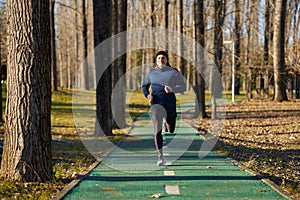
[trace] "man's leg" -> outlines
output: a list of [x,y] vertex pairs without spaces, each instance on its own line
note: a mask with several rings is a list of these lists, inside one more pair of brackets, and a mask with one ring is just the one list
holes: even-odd
[[176,111],[170,110],[165,111],[167,112],[167,116],[165,124],[165,128],[166,128],[168,132],[173,133],[175,131],[176,123],[176,119],[177,115]]
[[162,122],[164,117],[166,117],[166,112],[164,108],[160,105],[156,105],[158,104],[151,106],[151,116],[154,128],[154,141],[156,149],[159,159],[162,159],[163,157],[162,147],[163,147],[162,127]]

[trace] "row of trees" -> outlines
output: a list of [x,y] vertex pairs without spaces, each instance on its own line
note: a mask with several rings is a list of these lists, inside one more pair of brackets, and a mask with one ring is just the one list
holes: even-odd
[[[255,1],[251,0],[239,1],[228,0],[219,2],[220,7],[217,16],[214,16],[214,7],[218,2],[207,1],[203,1],[203,23],[204,33],[203,38],[205,42],[204,48],[214,56],[214,31],[219,29],[215,28],[216,17],[220,17],[219,24],[221,28],[223,41],[228,40],[235,41],[235,62],[237,70],[237,75],[236,90],[238,92],[244,79],[244,66],[260,66],[271,65],[273,62],[273,52],[275,4],[275,0],[267,0]],[[94,46],[93,41],[93,20],[92,1],[66,0],[52,2],[54,7],[53,12],[53,21],[55,25],[56,59],[56,66],[53,71],[53,88],[61,87],[62,88],[95,88],[95,69],[91,66],[85,70],[80,70],[83,62],[88,52],[91,52]],[[179,1],[174,0],[158,2],[137,1],[129,0],[127,8],[127,29],[146,27],[161,27],[181,32],[192,38],[195,38],[196,29],[194,24],[196,12],[193,0]],[[299,57],[298,53],[299,13],[299,2],[296,0],[289,0],[285,15],[286,19],[285,28],[285,51],[289,51],[289,56],[285,57],[288,66],[296,66]],[[221,41],[218,52],[223,54],[221,62],[222,66],[223,83],[226,90],[230,89],[232,84],[230,79],[231,71],[230,67],[232,50],[229,45],[223,45]],[[153,62],[153,57],[154,51],[140,51],[127,53],[127,68],[132,68],[147,63]],[[191,64],[186,62],[175,54],[171,59],[173,65],[181,69],[189,81],[194,82],[195,78],[189,74]],[[117,24],[113,18],[111,18],[113,24],[112,29],[112,35],[118,31],[115,31]],[[140,41],[128,41],[128,46],[131,47],[138,44]],[[139,85],[141,81],[143,73],[141,77],[136,76],[134,84]],[[117,2],[112,0],[112,13],[116,8]],[[78,83],[74,83],[76,76],[81,76]],[[186,51],[178,48],[178,52]],[[5,21],[2,21],[1,26],[5,25]],[[6,48],[2,48],[4,52]],[[2,63],[5,63],[4,58]]]
[[[199,104],[198,110],[201,117],[206,117],[204,98],[205,84],[201,73],[195,73],[196,66],[184,59],[187,52],[191,52],[195,55],[194,50],[187,49],[182,40],[176,41],[176,48],[172,45],[177,38],[155,38],[155,35],[143,36],[141,41],[136,38],[127,38],[127,43],[113,44],[112,48],[95,56],[95,64],[90,65],[84,61],[90,51],[110,37],[118,33],[136,28],[161,27],[174,30],[192,38],[200,44],[211,54],[216,65],[223,76],[225,84],[229,73],[226,67],[227,51],[222,42],[228,40],[234,41],[235,47],[235,60],[237,72],[237,91],[239,91],[242,76],[241,65],[268,65],[273,64],[275,77],[275,100],[286,100],[284,75],[287,59],[291,65],[297,65],[298,47],[299,2],[295,0],[267,0],[263,1],[219,0],[212,1],[204,0],[167,0],[163,1],[109,0],[95,1],[73,0],[52,1],[42,0],[25,0],[17,1],[7,0],[6,20],[1,20],[1,31],[7,22],[6,35],[7,40],[1,38],[1,57],[7,57],[0,62],[7,64],[7,85],[8,91],[5,126],[5,137],[4,150],[1,165],[1,174],[9,179],[17,179],[22,178],[27,181],[43,181],[51,179],[52,170],[51,163],[51,128],[50,118],[51,94],[50,81],[52,85],[52,90],[56,90],[58,86],[62,87],[87,89],[95,87],[97,96],[96,109],[98,122],[106,135],[112,135],[113,121],[111,106],[112,102],[111,95],[114,84],[131,68],[145,65],[154,61],[155,48],[135,50],[119,57],[105,71],[94,66],[98,66],[108,58],[103,55],[118,55],[116,51],[122,44],[128,49],[138,49],[132,46],[147,42],[163,43],[164,49],[175,48],[178,53],[170,55],[172,62],[195,88]],[[124,82],[123,86],[139,85],[143,79],[145,71],[141,70],[134,74],[132,79]],[[119,113],[125,113],[125,96],[123,92],[118,99],[118,104],[114,104]],[[290,57],[285,56],[285,49],[293,49]],[[117,126],[122,127],[126,126],[125,120]],[[213,94],[213,98],[219,98],[219,94]],[[294,9],[287,11],[287,5]],[[0,13],[5,13],[4,6]]]
[[[236,62],[237,69],[244,66],[255,66],[270,65],[273,61],[274,16],[275,14],[275,1],[247,1],[221,1],[222,8],[219,12],[222,24],[223,40],[235,40]],[[129,1],[127,9],[128,16],[127,25],[128,29],[144,27],[161,27],[179,31],[193,38],[195,37],[195,33],[193,5],[194,1],[188,0],[180,4],[180,1],[165,1],[152,3],[144,1]],[[75,41],[77,37],[75,33],[71,34],[67,31],[62,31],[67,27],[74,30],[81,29],[75,27],[77,23],[69,23],[76,17],[74,10],[60,4],[56,17],[58,24],[61,24],[62,29],[56,30],[59,37],[57,41],[59,60],[59,72],[62,71],[59,78],[60,86],[69,88],[75,86],[71,79],[66,78],[75,76],[79,67],[76,68],[82,61],[78,55],[78,59],[69,61],[67,56],[61,56],[67,52],[75,52],[79,54],[75,44],[80,44],[80,40]],[[295,65],[298,57],[297,49],[298,39],[299,19],[298,10],[299,6],[298,1],[287,1],[289,9],[286,12],[286,36],[285,45],[286,51],[291,52],[290,56],[286,58],[288,65]],[[204,37],[206,51],[214,53],[214,30],[213,25],[215,20],[214,11],[214,3],[210,1],[203,1],[204,27],[205,32]],[[231,49],[221,43],[219,52],[223,51],[222,62],[223,68],[222,72],[225,89],[229,89],[231,85],[230,73],[230,59]],[[127,62],[128,66],[138,66],[144,63],[153,62],[151,52],[142,51],[129,53],[127,57]],[[92,20],[91,15],[87,15],[88,37],[88,52],[93,48],[92,27]],[[184,63],[184,61],[175,55],[171,60],[173,65],[185,71],[189,71],[189,63]],[[90,87],[95,87],[93,77],[94,69],[90,69]],[[136,45],[137,41],[130,41],[129,47]],[[140,84],[140,80],[138,77],[135,84]],[[236,87],[240,87],[240,81],[237,81]],[[76,5],[72,1],[68,1],[70,5]],[[189,79],[189,72],[184,73]],[[66,40],[71,44],[66,46]],[[91,4],[87,4],[87,8],[91,6]],[[238,73],[244,73],[241,69]],[[69,13],[67,18],[65,13]],[[181,50],[178,48],[179,54]],[[179,8],[182,4],[182,9]],[[112,9],[116,8],[113,5]],[[79,87],[81,85],[75,84]]]

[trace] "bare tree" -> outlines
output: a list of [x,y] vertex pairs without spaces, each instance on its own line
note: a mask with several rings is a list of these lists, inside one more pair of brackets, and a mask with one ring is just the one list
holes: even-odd
[[[194,66],[199,69],[194,71],[196,71],[195,78],[195,87],[196,99],[197,101],[195,105],[196,106],[195,111],[195,117],[205,118],[207,115],[205,108],[205,90],[204,73],[198,70],[200,69],[201,70],[203,66],[200,66],[204,64],[205,59],[203,49],[202,49],[195,48],[196,53],[195,51],[196,62],[195,62],[198,66]],[[196,41],[200,44],[202,48],[204,48],[205,44],[205,39],[204,35],[205,33],[204,14],[203,9],[204,11],[204,1],[202,0],[195,0],[194,5],[194,9],[195,9],[194,13],[195,29],[195,37]]]
[[86,60],[88,53],[88,47],[87,28],[87,20],[86,5],[86,1],[84,0],[80,0],[80,6],[79,6],[81,11],[80,12],[81,29],[80,38],[81,43],[80,47],[81,51],[81,60],[80,58],[81,63],[82,73],[82,80],[83,78],[82,84],[83,84],[82,88],[87,90],[90,88],[89,85],[89,75],[88,64]]
[[[264,66],[269,66],[269,53],[270,29],[270,0],[266,0],[265,11],[265,21],[264,38],[264,55],[263,62]],[[265,84],[264,87],[265,88],[264,93],[267,93],[265,94],[269,95],[269,69],[266,69],[266,73],[264,79],[265,79],[264,84]]]
[[164,0],[163,3],[164,12],[163,13],[163,19],[162,21],[164,25],[163,27],[166,29],[165,41],[166,41],[165,45],[165,49],[168,49],[169,38],[167,36],[167,30],[169,26],[169,16],[168,18],[169,14],[169,0]]
[[6,178],[11,180],[20,179],[24,181],[46,181],[52,178],[51,134],[51,53],[51,46],[49,0],[25,0],[19,1],[7,0],[8,31],[8,83],[6,116],[4,142],[4,147],[1,165],[1,175]]
[[299,14],[297,16],[296,13],[299,13],[300,8],[300,2],[296,0],[294,0],[295,5],[293,6],[295,7],[294,18],[293,23],[294,21],[293,28],[294,26],[293,31],[293,57],[294,57],[293,61],[294,65],[299,65],[299,39],[298,34],[299,36],[299,30],[300,18]]
[[6,14],[5,2],[0,2],[0,123],[2,126],[3,120],[3,110],[2,103],[1,103],[3,98],[2,93],[2,80],[6,79],[5,78],[5,74],[3,74],[3,72],[6,67],[6,59],[4,59],[6,56],[7,52],[5,44],[6,44],[6,22],[5,18]]
[[274,61],[273,65],[274,67],[274,79],[275,89],[274,100],[277,101],[282,101],[287,100],[286,87],[286,83],[285,76],[286,78],[285,55],[285,49],[284,51],[285,43],[285,23],[286,3],[288,3],[284,0],[276,0],[274,24],[274,42],[273,40],[274,57],[273,55]]
[[[240,0],[234,0],[235,7],[235,11],[234,32],[234,42],[235,48],[234,46],[235,51],[235,55],[234,60],[235,58],[234,64],[235,62],[235,68],[237,72],[241,71],[240,70],[241,63],[240,62],[240,55],[241,37],[241,28],[242,30],[241,21],[241,15],[240,4]],[[235,94],[239,94],[240,92],[240,86],[241,88],[240,81],[241,81],[240,74],[238,73],[235,75],[234,86],[235,86],[234,91]]]
[[52,78],[52,91],[56,91],[58,90],[57,75],[57,71],[56,54],[56,42],[55,25],[55,2],[56,1],[52,0],[50,2],[50,22],[51,40],[51,64],[52,74],[51,72]]
[[79,87],[81,87],[83,80],[82,74],[78,73],[80,57],[79,44],[79,29],[80,21],[78,5],[78,0],[63,0],[54,2],[59,6],[56,9],[56,48],[57,53],[59,59],[58,64],[59,62],[59,75],[60,87],[70,89],[75,86],[74,82],[75,76],[79,79],[78,83],[80,84]]
[[3,115],[2,117],[3,113],[2,100],[3,99],[2,90],[2,67],[3,69],[2,64],[2,51],[1,36],[0,38],[0,125],[4,124],[3,123]]
[[[114,86],[117,86],[117,92],[114,92],[113,104],[113,108],[114,119],[115,123],[114,126],[119,128],[123,128],[127,127],[125,115],[126,99],[126,76],[122,76],[126,74],[126,53],[117,58],[114,64]],[[127,30],[127,0],[115,0],[115,18],[114,16],[115,22],[115,31],[114,29],[115,34],[120,33]],[[126,50],[126,39],[122,37],[118,39],[114,45],[114,49],[116,56],[119,50]]]
[[264,38],[264,64],[267,65],[269,64],[269,47],[270,31],[270,0],[266,0],[265,11],[265,21]]
[[[184,63],[182,57],[184,52],[183,45],[183,41],[179,36],[177,41],[178,45],[178,51],[177,62],[177,66],[180,70],[180,71],[184,77],[186,73]],[[183,0],[178,0],[177,2],[176,0],[177,12],[177,30],[179,33],[183,33]]]
[[[251,15],[253,8],[253,6],[251,6],[251,0],[247,0],[247,6],[248,10],[246,14],[246,29],[247,37],[246,48],[246,52],[245,65],[248,66],[251,64],[250,47],[252,37],[251,36],[252,28],[251,24],[252,18],[251,20]],[[252,72],[250,68],[248,68],[247,76],[248,86],[247,95],[248,99],[251,99],[252,97]]]
[[[112,77],[111,68],[109,67],[106,69],[102,69],[98,67],[100,65],[101,59],[99,58],[105,59],[109,59],[104,57],[104,52],[95,51],[96,80],[97,80],[96,97],[96,112],[98,123],[100,124],[103,131],[105,135],[112,135],[112,117],[111,104],[112,82]],[[95,48],[102,42],[107,39],[111,36],[111,13],[112,5],[111,0],[102,0],[104,1],[93,0],[94,27],[94,42]],[[107,49],[107,53],[111,55],[110,49]],[[99,134],[98,129],[96,129],[95,135]]]
[[219,87],[219,86],[223,84],[216,82],[220,80],[219,79],[218,75],[221,74],[222,76],[222,55],[223,37],[223,33],[222,29],[224,24],[225,12],[226,0],[216,0],[214,1],[215,5],[215,12],[214,17],[215,15],[214,34],[214,61],[219,71],[220,72],[216,72],[214,68],[211,73],[211,77],[212,105],[212,119],[216,119],[216,98],[220,98],[222,95],[221,91]]

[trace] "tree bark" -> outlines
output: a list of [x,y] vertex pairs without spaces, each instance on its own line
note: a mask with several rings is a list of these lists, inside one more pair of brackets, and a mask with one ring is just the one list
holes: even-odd
[[[249,10],[246,14],[246,31],[247,35],[246,50],[246,55],[245,62],[246,66],[249,66],[251,63],[250,50],[251,38],[252,40],[251,33],[251,29],[252,31],[251,24],[251,17],[252,7],[250,4],[250,0],[248,0],[247,3],[247,10]],[[247,78],[248,86],[247,91],[247,95],[248,99],[252,99],[252,73],[251,75],[252,71],[250,68],[248,71]]]
[[[222,30],[224,22],[224,16],[225,12],[224,11],[226,3],[226,0],[216,0],[214,1],[215,5],[215,17],[214,38],[214,61],[216,65],[220,75],[222,75],[222,60],[223,32]],[[216,103],[216,98],[220,98],[222,96],[221,91],[221,90],[217,87],[223,85],[220,83],[215,82],[220,80],[217,72],[213,69],[211,73],[211,82],[212,102],[212,119],[216,119],[217,106]]]
[[167,35],[168,31],[169,24],[168,20],[169,22],[169,2],[168,0],[164,0],[163,6],[164,10],[163,15],[163,26],[166,30],[165,39],[165,49],[168,50],[169,43],[169,39]]
[[[235,66],[235,71],[238,72],[240,71],[240,56],[241,32],[241,28],[242,26],[240,20],[241,19],[240,12],[241,14],[240,7],[240,0],[235,0],[235,19],[234,38],[234,42],[235,48],[234,46],[235,52],[235,57],[234,55],[235,62],[234,60]],[[236,73],[235,76],[234,84],[235,88],[234,87],[234,92],[236,95],[240,94],[240,89],[241,85],[240,83],[241,79],[239,73]]]
[[[126,96],[126,76],[122,76],[126,74],[126,54],[125,54],[123,55],[122,55],[117,59],[116,60],[114,68],[115,68],[114,77],[114,85],[118,84],[117,87],[117,92],[114,92],[113,107],[114,119],[115,123],[114,126],[118,128],[123,128],[127,127],[126,118],[125,119]],[[127,30],[127,0],[116,0],[115,3],[115,21],[115,28],[116,26],[115,34],[120,33]],[[119,48],[122,52],[122,49],[126,49],[126,40],[120,39],[114,44],[114,50],[115,48],[117,54]]]
[[[107,54],[111,56],[111,48],[108,48],[106,53],[104,52],[95,51],[96,80],[97,80],[96,97],[96,114],[98,122],[101,127],[104,134],[108,136],[112,135],[112,119],[111,102],[112,86],[111,67],[105,68],[107,69],[102,69],[98,67],[100,65],[101,59],[109,59],[102,56]],[[95,48],[102,42],[110,37],[111,37],[111,6],[112,4],[110,0],[102,0],[104,1],[93,0],[94,27],[94,42]],[[97,128],[95,131],[95,135],[102,135]]]
[[57,72],[56,55],[56,42],[55,25],[55,11],[54,13],[55,2],[56,1],[52,0],[50,2],[50,22],[51,28],[50,26],[51,36],[51,65],[52,73],[51,71],[52,79],[52,91],[57,91],[58,89],[57,76]]
[[204,50],[205,44],[205,38],[204,36],[205,32],[204,15],[203,11],[204,1],[202,0],[196,0],[195,3],[195,19],[194,17],[195,23],[195,36],[197,43],[199,43],[202,49],[195,49],[196,64],[197,64],[196,68],[197,68],[195,76],[195,85],[196,99],[197,101],[195,105],[196,106],[195,111],[195,117],[206,118],[207,114],[205,108],[205,90],[204,73],[202,69],[202,68],[205,64]]
[[[178,46],[178,50],[177,63],[177,67],[180,71],[185,78],[186,76],[186,72],[184,64],[182,57],[184,57],[183,52],[184,54],[183,45],[183,39],[179,37],[178,38],[178,42],[177,40]],[[177,2],[176,0],[177,12],[177,31],[182,34],[183,34],[183,0],[178,0]]]
[[1,175],[6,178],[12,180],[21,179],[24,181],[45,181],[50,180],[52,176],[51,149],[51,80],[51,46],[49,0],[25,0],[19,1],[7,0],[8,32],[8,82],[6,117],[4,141],[4,148],[1,166]]
[[269,46],[270,30],[270,4],[269,0],[266,0],[265,11],[265,22],[264,39],[264,64],[267,65],[269,64]]
[[87,90],[90,88],[89,83],[89,73],[87,60],[88,50],[87,31],[87,23],[86,4],[85,6],[86,2],[85,0],[80,0],[80,7],[81,13],[80,11],[81,27],[81,35],[80,33],[81,39],[80,38],[81,44],[81,66],[82,76],[83,82],[82,80],[83,85],[82,88]]
[[[264,58],[263,62],[264,66],[268,67],[269,65],[269,49],[270,31],[270,0],[266,0],[265,11],[265,22],[264,39]],[[266,69],[266,73],[264,77],[265,81],[264,82],[264,92],[267,97],[269,94],[269,71],[270,70]]]
[[[7,53],[3,51],[3,49],[2,45],[5,46],[3,45],[5,38],[5,27],[4,20],[3,20],[5,17],[4,5],[1,5],[5,3],[4,2],[0,3],[0,27],[1,25],[0,34],[0,103],[1,101],[2,102],[3,97],[2,92],[2,85],[3,75],[2,73],[4,67],[5,67],[4,63],[2,66],[2,54]],[[3,121],[3,110],[2,103],[1,103],[0,104],[0,125],[2,125]],[[2,28],[3,26],[3,30]]]
[[285,76],[286,78],[285,55],[285,21],[286,5],[286,1],[284,0],[277,0],[276,3],[275,9],[274,28],[274,38],[273,45],[274,57],[273,55],[274,61],[273,65],[274,67],[274,79],[275,89],[274,100],[277,101],[283,101],[287,100],[286,87],[286,83]]
[[299,36],[298,38],[299,32],[299,28],[300,18],[299,14],[297,16],[296,13],[299,13],[300,10],[299,11],[300,2],[296,0],[294,0],[295,5],[294,6],[295,8],[293,24],[293,56],[294,58],[293,63],[297,63],[299,62],[297,58],[299,58]]
[[[2,36],[2,32],[0,35],[0,103],[1,101],[2,102],[3,97],[2,94],[2,67],[3,69],[2,62],[2,40],[1,42]],[[0,104],[0,125],[2,125],[3,121],[3,110],[2,103],[1,103]],[[2,22],[2,16],[0,16],[1,17],[0,20],[0,25]]]

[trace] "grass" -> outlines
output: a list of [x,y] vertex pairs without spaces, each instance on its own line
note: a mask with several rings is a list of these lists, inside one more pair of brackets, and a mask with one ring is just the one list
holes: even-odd
[[[52,196],[63,188],[68,183],[74,179],[77,175],[88,169],[91,164],[96,160],[86,149],[78,136],[75,124],[74,124],[72,108],[72,91],[60,91],[52,94],[52,108],[51,115],[52,137],[59,140],[52,140],[52,151],[53,173],[53,180],[45,183],[26,183],[19,181],[7,181],[0,177],[0,199],[51,199]],[[3,127],[1,127],[0,140],[3,136]],[[4,93],[4,100],[5,102],[6,93]],[[84,94],[87,95],[92,92],[88,92]]]
[[[10,181],[0,178],[0,199],[48,199],[52,198],[54,194],[63,189],[64,186],[75,178],[79,174],[87,170],[92,163],[96,161],[96,160],[84,146],[80,139],[76,125],[76,108],[73,107],[73,101],[79,105],[78,108],[88,112],[77,120],[86,120],[82,123],[88,123],[94,125],[95,121],[93,115],[95,112],[95,91],[61,91],[52,93],[51,121],[52,131],[52,137],[56,139],[52,141],[53,176],[53,180],[45,183],[27,183]],[[150,109],[147,101],[143,96],[140,91],[132,91],[127,93],[127,110],[130,114],[130,119],[127,119],[128,125],[134,120],[136,116]],[[114,143],[117,143],[124,135],[127,131],[127,129],[116,129],[112,131],[116,136],[109,139]],[[1,126],[0,140],[2,140],[4,131],[3,126]],[[3,105],[5,105],[6,92],[4,91]]]

